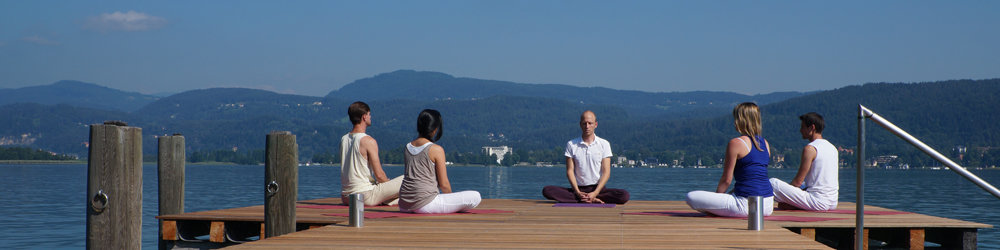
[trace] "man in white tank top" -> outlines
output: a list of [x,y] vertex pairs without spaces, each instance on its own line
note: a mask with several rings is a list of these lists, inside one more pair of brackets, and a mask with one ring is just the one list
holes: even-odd
[[[821,115],[811,112],[799,117],[801,121],[800,131],[802,138],[811,141],[808,145],[804,147],[800,167],[796,175],[790,184],[775,178],[770,179],[771,184],[774,191],[775,201],[780,202],[778,208],[783,209],[799,209],[819,211],[824,210],[833,210],[837,208],[839,187],[838,166],[839,159],[836,147],[822,137],[822,133],[825,123]],[[799,187],[804,184],[804,188]]]
[[363,194],[365,206],[374,206],[382,204],[392,205],[396,204],[403,176],[389,180],[381,167],[376,140],[366,134],[366,128],[371,125],[371,114],[368,105],[361,101],[350,104],[348,114],[353,126],[352,131],[341,138],[341,181],[342,201],[347,204],[347,195],[358,193]]

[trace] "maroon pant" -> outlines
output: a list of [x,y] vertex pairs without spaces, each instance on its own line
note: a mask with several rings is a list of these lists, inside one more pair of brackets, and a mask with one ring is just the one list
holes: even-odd
[[[579,196],[578,198],[572,188],[569,188],[557,186],[545,186],[542,191],[543,196],[548,199],[557,201],[563,203],[575,203],[580,202]],[[597,198],[606,203],[624,204],[629,200],[630,196],[629,192],[623,189],[606,188],[601,190],[597,197]],[[589,193],[594,191],[598,185],[590,185],[588,186],[578,186],[580,191]]]

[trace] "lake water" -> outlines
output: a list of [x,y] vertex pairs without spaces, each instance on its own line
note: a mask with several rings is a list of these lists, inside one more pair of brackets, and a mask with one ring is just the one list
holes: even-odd
[[[0,249],[45,248],[83,248],[85,244],[85,213],[87,166],[83,165],[0,165]],[[944,217],[978,222],[1000,227],[1000,213],[996,213],[1000,200],[949,170],[866,170],[866,203],[872,205]],[[213,166],[198,165],[186,167],[185,208],[188,212],[259,205],[263,204],[263,166]],[[494,167],[449,167],[449,176],[454,190],[477,190],[486,198],[512,198],[543,199],[540,193],[542,187],[549,184],[566,185],[564,168]],[[714,190],[722,169],[669,169],[613,168],[608,187],[629,189],[633,200],[683,200],[685,192],[693,190]],[[333,197],[339,196],[339,167],[324,167],[311,166],[299,168],[299,200]],[[144,165],[143,174],[143,248],[156,249],[157,223],[154,217],[157,212],[157,186],[156,165]],[[840,200],[855,202],[855,170],[842,168]],[[992,228],[979,231],[979,247],[985,249],[1000,249],[1000,230]],[[1000,171],[972,171],[993,185],[1000,185]],[[795,173],[795,169],[770,169],[770,175],[789,181]],[[387,166],[386,171],[390,177],[402,175],[403,167]]]

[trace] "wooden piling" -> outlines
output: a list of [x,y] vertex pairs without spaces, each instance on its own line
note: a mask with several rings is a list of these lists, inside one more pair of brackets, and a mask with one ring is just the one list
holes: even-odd
[[265,153],[266,157],[265,162],[264,202],[265,208],[265,237],[272,237],[294,232],[296,231],[295,212],[295,203],[297,199],[298,156],[296,136],[287,131],[275,131],[267,135]]
[[[158,182],[159,186],[158,193],[159,215],[181,214],[184,213],[185,167],[185,138],[179,134],[175,134],[172,136],[163,136],[158,138]],[[165,227],[175,229],[169,232],[164,231],[163,221],[160,219],[159,240],[159,249],[170,249],[173,241],[164,241],[165,235],[171,238],[176,238],[176,224],[172,227]]]
[[86,209],[87,213],[86,224],[86,249],[141,249],[142,185],[142,143],[141,128],[128,126],[123,122],[114,121],[91,125],[90,135],[87,192]]

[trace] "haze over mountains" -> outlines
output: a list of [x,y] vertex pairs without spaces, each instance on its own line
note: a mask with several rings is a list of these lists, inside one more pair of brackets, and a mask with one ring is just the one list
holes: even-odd
[[[579,136],[576,121],[581,110],[592,109],[598,113],[599,122],[598,135],[611,141],[616,154],[637,158],[653,157],[663,161],[680,158],[690,162],[696,159],[711,161],[720,156],[726,139],[735,136],[729,112],[739,102],[754,101],[763,106],[765,135],[778,152],[795,152],[805,144],[798,137],[798,115],[814,110],[828,117],[827,138],[839,146],[854,147],[857,103],[862,103],[918,136],[922,134],[935,141],[927,143],[946,149],[959,145],[971,147],[995,147],[1000,138],[992,121],[997,120],[1000,89],[1000,79],[948,81],[910,84],[894,83],[867,84],[811,93],[785,92],[751,96],[726,92],[684,92],[656,93],[550,84],[529,84],[455,77],[442,73],[401,70],[355,81],[322,97],[281,94],[256,89],[224,88],[192,90],[161,98],[111,89],[92,84],[64,80],[51,85],[14,89],[0,89],[0,115],[6,118],[0,124],[0,145],[20,145],[85,156],[89,125],[108,120],[123,120],[143,128],[145,153],[155,155],[156,135],[182,133],[186,137],[188,152],[225,149],[241,151],[263,149],[265,135],[272,130],[287,130],[297,134],[301,158],[307,162],[313,154],[338,152],[339,138],[351,128],[345,110],[349,103],[360,99],[373,107],[374,126],[368,132],[378,139],[382,151],[393,151],[412,138],[416,114],[423,108],[439,109],[444,114],[445,135],[440,143],[451,152],[479,153],[482,146],[508,145],[522,151],[558,151],[568,139]],[[872,131],[869,136],[870,148],[912,157],[913,152],[886,133]]]

